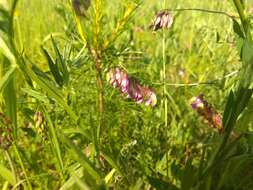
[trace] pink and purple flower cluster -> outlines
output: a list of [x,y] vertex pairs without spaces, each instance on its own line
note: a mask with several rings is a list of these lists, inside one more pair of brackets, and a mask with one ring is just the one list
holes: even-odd
[[151,30],[156,31],[160,29],[165,29],[165,28],[169,29],[172,26],[173,22],[173,18],[172,14],[168,11],[161,11],[157,13],[154,18],[151,25],[149,27]]
[[142,86],[137,80],[133,78],[128,76],[127,72],[122,69],[118,67],[116,68],[112,68],[107,74],[107,80],[114,88],[118,88],[121,92],[122,94],[126,95],[127,98],[130,98],[134,100],[137,104],[143,103],[147,106],[155,106],[157,102],[157,99],[155,94],[150,88]]
[[190,103],[193,109],[195,109],[199,114],[200,115],[207,121],[210,127],[217,128],[220,133],[223,133],[224,129],[222,123],[222,118],[220,114],[216,111],[214,109],[205,99],[204,101],[204,95],[202,94],[196,97],[193,97],[190,101]]

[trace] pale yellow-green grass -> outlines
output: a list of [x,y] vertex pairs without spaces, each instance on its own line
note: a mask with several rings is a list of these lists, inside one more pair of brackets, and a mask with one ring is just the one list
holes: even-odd
[[20,37],[20,39],[18,39],[19,47],[24,49],[25,53],[34,61],[41,60],[40,46],[44,38],[48,35],[52,33],[63,33],[64,23],[63,19],[61,18],[55,10],[58,4],[62,3],[62,1],[56,0],[21,0],[18,5],[16,16],[16,30]]

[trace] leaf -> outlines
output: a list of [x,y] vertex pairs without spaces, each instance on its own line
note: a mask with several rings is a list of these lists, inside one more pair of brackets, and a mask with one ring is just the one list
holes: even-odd
[[220,36],[219,32],[216,32],[216,42],[218,43],[220,40]]
[[59,61],[59,68],[62,74],[63,79],[65,83],[67,83],[69,79],[69,73],[65,62],[64,61],[62,56],[53,37],[51,35],[51,38],[54,49]]
[[233,90],[231,90],[229,95],[227,99],[227,101],[223,114],[223,121],[222,119],[223,126],[226,126],[228,122],[231,115],[231,113],[233,110],[234,99],[234,95]]
[[82,180],[78,177],[74,175],[75,176],[73,176],[76,183],[79,187],[80,189],[85,190],[90,190],[90,187],[86,184],[84,180]]
[[179,190],[178,188],[166,180],[159,178],[155,177],[147,176],[148,181],[152,187],[156,188],[154,189],[163,190]]
[[39,87],[53,99],[65,109],[73,120],[75,121],[73,122],[77,122],[77,117],[76,115],[66,102],[65,103],[64,99],[61,94],[59,90],[49,82],[45,79],[36,75],[31,69],[26,66],[24,62],[23,63],[22,68],[23,72],[24,72],[35,82],[36,82]]
[[253,58],[253,43],[248,40],[244,40],[242,48],[242,59],[244,63],[248,64],[252,64]]
[[244,38],[245,38],[245,36],[242,30],[241,31],[241,27],[239,23],[234,19],[233,20],[233,29],[234,31],[239,37]]
[[0,6],[0,17],[2,17],[6,20],[10,19],[9,18],[9,12],[1,6],[1,3]]
[[6,107],[6,115],[10,118],[12,122],[14,127],[13,129],[13,133],[16,138],[17,132],[17,93],[15,87],[15,81],[12,77],[8,83],[6,87],[4,88],[3,95],[5,101]]
[[195,168],[193,167],[192,162],[192,158],[190,158],[187,162],[185,168],[183,172],[183,174],[181,182],[181,189],[188,190],[188,189],[190,190],[194,183],[195,183],[196,179],[196,173],[197,173]]
[[235,109],[237,116],[245,109],[248,104],[253,92],[253,90],[251,89],[247,89],[242,87],[242,88],[239,89],[238,92],[237,98],[235,102],[236,106],[236,111]]
[[34,64],[32,64],[32,71],[37,75],[43,78],[48,80],[49,81],[53,81],[49,76]]
[[75,155],[76,153],[76,158],[83,167],[86,172],[96,181],[100,181],[101,179],[100,175],[96,170],[94,166],[92,165],[88,159],[76,145],[67,137],[63,134],[61,134],[62,139],[63,139],[73,152]]
[[113,168],[117,170],[117,171],[120,175],[124,175],[123,174],[120,169],[120,168],[114,159],[104,152],[102,152],[102,154],[104,158]]
[[104,179],[106,184],[108,184],[110,180],[111,180],[113,176],[116,171],[114,167],[105,177]]
[[0,4],[0,30],[1,30],[6,33],[9,31],[9,18],[10,20],[9,16],[9,12],[3,8],[2,8]]
[[8,32],[9,28],[8,22],[5,20],[0,20],[0,30],[1,30],[6,33]]
[[12,185],[14,186],[16,182],[15,177],[11,171],[1,164],[0,165],[0,175]]
[[23,88],[20,90],[27,94],[46,104],[49,104],[49,101],[47,97],[43,94],[37,91],[33,90],[29,88]]
[[5,88],[11,79],[13,79],[14,76],[17,69],[17,68],[18,67],[14,66],[10,68],[4,76],[5,77],[1,78],[0,83],[0,92]]
[[2,38],[0,36],[0,53],[1,53],[9,60],[11,64],[16,65],[16,61],[15,57],[10,50]]
[[43,52],[47,60],[48,65],[53,76],[57,84],[62,87],[63,85],[63,79],[60,73],[59,69],[57,65],[53,60],[47,51],[47,50],[42,47]]
[[45,109],[44,107],[44,111],[45,117],[48,123],[50,133],[49,133],[50,135],[53,148],[52,149],[54,152],[57,158],[59,167],[62,171],[64,169],[63,162],[61,154],[60,144],[59,146],[58,138],[56,134],[57,134],[55,128],[49,115]]
[[59,190],[67,190],[72,189],[72,188],[75,184],[76,181],[75,180],[76,177],[81,177],[79,178],[83,177],[83,167],[80,167],[76,169],[76,170],[71,173],[69,179],[63,184]]

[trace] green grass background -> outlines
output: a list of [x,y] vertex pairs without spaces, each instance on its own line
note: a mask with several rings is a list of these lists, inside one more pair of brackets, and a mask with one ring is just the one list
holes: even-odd
[[[162,80],[163,82],[162,32],[151,32],[148,28],[154,15],[158,10],[163,9],[163,1],[148,0],[141,3],[122,35],[115,41],[112,49],[106,58],[103,64],[112,66],[119,65],[126,68],[128,72],[144,84],[150,85],[157,95],[157,106],[149,108],[137,104],[122,97],[118,92],[105,82],[105,124],[101,131],[101,149],[104,155],[110,157],[111,163],[104,161],[106,166],[97,172],[103,177],[111,171],[111,165],[115,165],[120,168],[110,180],[109,185],[110,189],[152,189],[151,184],[158,184],[157,189],[163,189],[163,182],[167,182],[176,188],[184,189],[182,183],[188,161],[192,159],[193,168],[200,163],[204,149],[211,150],[217,143],[219,135],[215,129],[209,128],[191,107],[189,101],[192,97],[203,93],[208,101],[221,113],[224,108],[228,94],[233,86],[233,82],[238,79],[236,74],[224,79],[224,77],[239,70],[240,66],[237,48],[236,37],[233,31],[233,24],[229,18],[223,15],[191,11],[173,12],[174,18],[173,28],[165,32],[166,51],[166,75],[168,106],[168,126],[164,127],[164,102]],[[66,34],[67,30],[75,25],[70,23],[72,10],[69,1],[51,0],[20,0],[15,17],[16,42],[19,50],[24,52],[30,61],[46,73],[50,73],[47,62],[41,50],[42,43],[54,57],[53,48],[49,41],[43,42],[50,34],[54,34],[61,51],[65,52],[70,69],[70,79],[68,85],[60,89],[64,99],[73,110],[79,118],[78,125],[74,123],[64,109],[47,96],[48,94],[35,84],[35,89],[39,94],[40,99],[25,93],[28,86],[23,84],[24,78],[20,79],[16,85],[17,90],[20,86],[24,90],[17,92],[18,112],[18,134],[17,143],[24,169],[20,168],[20,162],[13,147],[8,153],[1,151],[0,163],[9,169],[12,162],[19,179],[24,179],[25,170],[33,189],[58,189],[62,187],[69,189],[97,189],[101,187],[92,187],[93,182],[83,168],[83,160],[87,159],[95,165],[94,156],[83,158],[80,154],[84,154],[87,146],[93,141],[92,136],[94,129],[98,124],[96,74],[92,66],[92,61],[88,57],[88,52],[84,51],[80,59],[76,61],[75,58],[82,46]],[[231,166],[225,167],[223,175],[207,179],[214,182],[215,186],[210,186],[209,189],[249,189],[253,182],[240,180],[245,175],[252,176],[252,159],[242,170],[238,169],[233,173]],[[232,1],[188,0],[166,0],[166,8],[199,8],[223,11],[235,16],[237,15]],[[108,35],[114,27],[118,17],[122,16],[124,9],[131,1],[108,1],[103,9],[105,16],[103,20],[103,28]],[[50,134],[46,141],[35,129],[26,126],[33,121],[33,115],[34,111],[44,111],[46,119],[46,135]],[[251,107],[248,108],[234,132],[252,131]],[[245,138],[238,149],[246,150],[252,153],[252,143]],[[252,2],[247,1],[247,13],[252,12]],[[0,177],[0,187],[5,188],[6,181]],[[63,9],[67,11],[65,19],[58,12]],[[62,132],[71,139],[72,144],[65,140]],[[54,129],[59,142],[52,138]],[[68,48],[74,48],[68,58]],[[16,159],[9,162],[6,155]],[[162,176],[167,178],[161,181]],[[73,183],[77,184],[68,188]]]

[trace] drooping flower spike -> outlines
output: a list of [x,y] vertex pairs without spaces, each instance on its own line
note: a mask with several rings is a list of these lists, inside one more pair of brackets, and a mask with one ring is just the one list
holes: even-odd
[[190,103],[193,109],[197,111],[208,123],[210,127],[218,129],[219,133],[223,133],[224,129],[222,123],[222,116],[216,111],[215,110],[205,99],[204,101],[204,95],[202,94],[196,97],[193,97],[190,101]]
[[157,13],[153,19],[152,23],[149,27],[151,30],[156,31],[160,29],[165,29],[165,28],[169,29],[172,25],[173,23],[173,18],[172,14],[168,11],[161,11]]
[[107,74],[107,80],[114,88],[118,88],[122,94],[129,98],[133,99],[137,104],[143,103],[147,106],[155,106],[157,102],[157,99],[155,94],[149,87],[145,87],[140,84],[137,80],[132,77],[129,77],[126,71],[118,67],[110,69],[110,70]]

